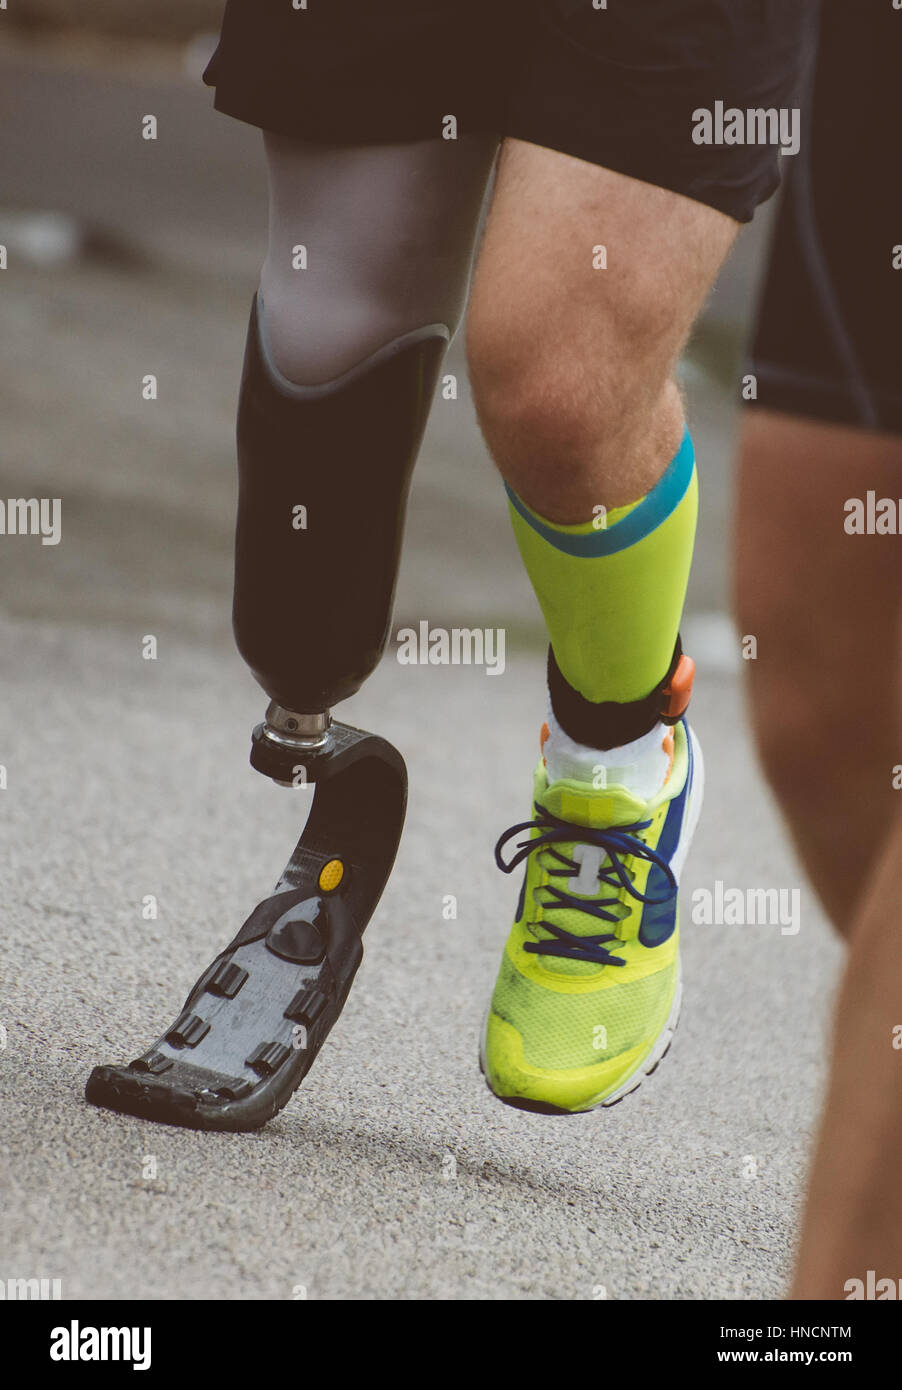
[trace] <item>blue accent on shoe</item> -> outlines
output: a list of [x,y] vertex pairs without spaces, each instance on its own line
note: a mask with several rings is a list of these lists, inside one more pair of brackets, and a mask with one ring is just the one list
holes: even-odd
[[694,445],[687,428],[679,449],[660,480],[635,508],[610,528],[586,533],[575,534],[563,531],[546,522],[529,509],[505,482],[505,487],[511,504],[526,523],[549,543],[560,551],[576,557],[596,558],[615,553],[636,544],[656,529],[675,511],[690,485],[695,465]]
[[[644,947],[653,948],[662,944],[674,933],[677,917],[677,896],[661,901],[661,892],[667,882],[657,863],[652,863],[645,888],[654,900],[643,913],[638,939]],[[684,786],[680,794],[671,801],[657,848],[659,854],[669,864],[676,850],[682,827],[687,800],[690,795],[694,772],[692,747],[685,721],[681,721],[686,729],[689,765]]]

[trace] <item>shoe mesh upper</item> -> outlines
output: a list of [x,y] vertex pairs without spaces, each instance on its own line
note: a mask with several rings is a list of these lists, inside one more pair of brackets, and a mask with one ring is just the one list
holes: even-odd
[[[675,968],[665,968],[644,977],[618,983],[615,987],[582,994],[564,993],[544,987],[521,974],[505,952],[493,997],[492,1011],[515,1028],[523,1038],[524,1060],[531,1066],[554,1069],[580,1068],[607,1061],[653,1040],[666,1022],[675,980]],[[619,971],[619,967],[605,967],[609,971]]]

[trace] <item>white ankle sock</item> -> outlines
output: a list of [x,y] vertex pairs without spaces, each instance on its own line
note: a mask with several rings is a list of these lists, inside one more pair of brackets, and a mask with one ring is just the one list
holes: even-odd
[[646,734],[623,746],[605,750],[590,747],[574,741],[561,727],[549,707],[546,724],[548,734],[542,744],[549,784],[562,779],[573,779],[590,783],[600,789],[605,786],[618,785],[625,787],[634,795],[646,801],[658,793],[664,785],[672,763],[673,735],[671,728],[659,722]]

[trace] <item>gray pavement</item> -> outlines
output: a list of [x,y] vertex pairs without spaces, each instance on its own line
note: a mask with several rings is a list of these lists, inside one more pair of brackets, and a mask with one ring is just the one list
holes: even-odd
[[[476,1062],[477,1031],[517,892],[492,866],[493,838],[526,812],[543,697],[541,628],[467,398],[436,404],[414,489],[396,617],[465,626],[502,624],[508,633],[506,672],[399,666],[392,654],[343,715],[396,741],[411,766],[411,813],[396,870],[367,935],[367,956],[345,1013],[302,1089],[280,1117],[256,1136],[202,1136],[92,1110],[81,1095],[91,1065],[131,1057],[170,1019],[199,970],[270,888],[299,832],[309,793],[278,790],[247,767],[247,741],[263,698],[233,649],[229,628],[234,406],[245,319],[261,250],[263,179],[256,136],[209,111],[209,96],[176,70],[65,65],[11,51],[0,56],[0,227],[35,211],[65,212],[89,230],[82,253],[48,268],[20,256],[4,274],[0,316],[0,496],[62,496],[63,543],[6,537],[0,543],[0,632],[5,680],[0,738],[3,902],[0,1081],[0,1277],[61,1277],[65,1297],[201,1298],[561,1298],[761,1298],[782,1292],[823,1066],[827,1014],[839,953],[804,883],[801,929],[684,926],[685,1013],[671,1054],[639,1091],[610,1112],[555,1120],[506,1110],[485,1091]],[[725,384],[739,351],[764,225],[747,235],[709,309],[684,370],[703,471],[702,529],[686,632],[701,669],[693,717],[708,757],[707,807],[685,877],[684,904],[699,886],[800,887],[800,874],[753,763],[726,609],[734,402]],[[123,136],[123,121],[158,109],[173,132],[146,160]],[[160,400],[140,399],[144,373],[159,374]],[[158,660],[142,660],[141,639],[157,636]],[[145,895],[159,899],[158,920],[141,919]],[[445,895],[457,896],[458,920],[442,919]],[[28,112],[27,130],[4,116]]]

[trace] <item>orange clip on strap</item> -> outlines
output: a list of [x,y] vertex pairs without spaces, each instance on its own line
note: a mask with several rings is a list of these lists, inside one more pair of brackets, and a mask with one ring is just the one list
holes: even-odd
[[661,690],[661,718],[671,720],[677,720],[687,709],[691,696],[695,671],[695,662],[683,653],[669,681]]

